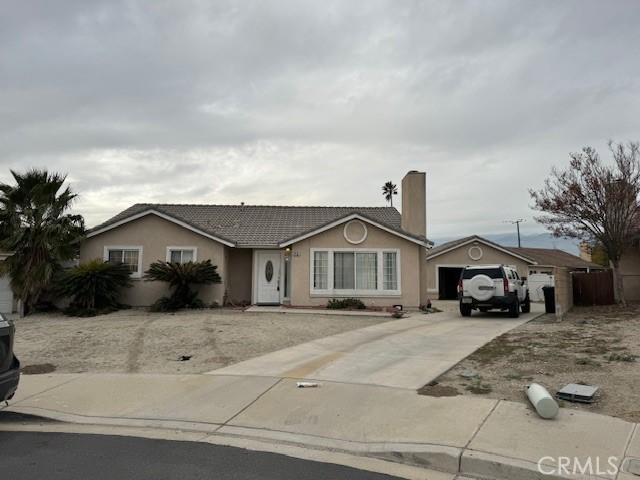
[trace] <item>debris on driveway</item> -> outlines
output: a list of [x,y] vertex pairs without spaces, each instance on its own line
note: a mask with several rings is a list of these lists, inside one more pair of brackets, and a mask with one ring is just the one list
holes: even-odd
[[432,381],[427,384],[419,389],[418,392],[421,395],[425,395],[435,397],[449,397],[461,395],[461,394],[456,388],[449,386],[445,386],[441,385],[436,381]]
[[192,358],[192,355],[181,355],[177,360],[181,362],[188,361]]
[[559,409],[558,405],[551,395],[549,393],[546,388],[541,385],[536,383],[532,383],[527,387],[526,392],[528,398],[541,418],[552,419],[557,416]]
[[315,388],[319,387],[319,384],[314,382],[297,382],[297,388]]
[[574,384],[572,383],[565,386],[557,392],[557,397],[562,400],[581,403],[594,403],[596,393],[600,388],[597,386]]

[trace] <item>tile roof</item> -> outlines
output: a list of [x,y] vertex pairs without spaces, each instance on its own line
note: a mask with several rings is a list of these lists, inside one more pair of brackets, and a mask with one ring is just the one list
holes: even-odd
[[400,234],[422,241],[426,241],[425,237],[415,235],[402,230],[400,213],[394,207],[334,207],[223,205],[173,204],[136,204],[88,231],[95,232],[135,215],[151,210],[167,215],[212,235],[240,246],[274,246],[285,241],[310,232],[354,213],[378,223]]
[[484,241],[488,243],[494,243],[475,235],[464,237],[454,240],[435,246],[428,251],[427,256],[428,257],[435,255],[439,253],[456,247],[463,244],[468,241],[474,239],[479,239]]
[[557,266],[571,268],[578,268],[603,269],[603,266],[584,260],[577,256],[562,250],[556,249],[516,247],[504,247],[509,250],[521,255],[535,260],[538,265]]
[[579,257],[562,250],[541,248],[511,247],[502,246],[477,235],[472,235],[444,243],[433,248],[428,251],[427,258],[447,250],[452,249],[474,239],[482,241],[486,243],[511,252],[522,257],[530,259],[532,263],[539,265],[564,267],[571,268],[579,268],[602,269],[603,267],[595,263],[586,261]]

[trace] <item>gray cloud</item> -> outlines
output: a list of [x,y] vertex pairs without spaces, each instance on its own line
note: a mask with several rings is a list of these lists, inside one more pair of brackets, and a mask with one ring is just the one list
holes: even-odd
[[407,169],[428,170],[429,230],[435,236],[504,230],[503,218],[531,216],[527,188],[539,185],[552,165],[566,162],[567,154],[588,143],[604,150],[606,139],[637,139],[640,108],[640,9],[635,1],[495,2],[339,1],[192,1],[170,2],[108,1],[17,2],[0,6],[0,178],[8,180],[8,169],[39,165],[68,172],[75,189],[82,193],[76,208],[93,224],[136,201],[309,204],[383,204],[379,186],[388,179],[398,181]]

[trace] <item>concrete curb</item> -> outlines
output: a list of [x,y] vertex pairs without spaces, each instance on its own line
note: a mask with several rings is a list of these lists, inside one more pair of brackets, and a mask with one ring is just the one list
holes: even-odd
[[111,426],[99,425],[66,423],[54,421],[42,423],[35,421],[17,421],[0,425],[0,432],[44,432],[132,437],[171,441],[190,442],[230,447],[260,452],[266,452],[316,462],[341,465],[361,470],[368,471],[411,480],[457,480],[461,478],[452,474],[370,457],[327,450],[322,450],[230,436],[211,435],[195,432],[187,432],[179,430]]
[[[542,474],[538,469],[538,464],[520,459],[510,458],[485,452],[470,450],[465,450],[462,454],[460,467],[460,471],[465,475],[473,477],[506,480],[512,479],[521,480],[539,480],[542,478],[550,480],[557,480],[576,479],[576,477],[570,477],[552,474]],[[588,478],[592,480],[612,480],[597,476],[591,475],[583,478]]]
[[462,449],[454,446],[406,443],[357,442],[331,438],[261,429],[195,422],[126,418],[120,418],[76,415],[40,408],[15,406],[6,408],[6,411],[41,417],[61,422],[77,424],[137,428],[160,429],[205,434],[207,438],[216,437],[224,438],[229,437],[289,445],[320,450],[326,450],[367,457],[449,473],[458,473]]
[[[297,447],[310,450],[336,452],[349,455],[370,458],[402,465],[432,470],[460,476],[501,480],[538,480],[542,478],[553,480],[565,480],[570,477],[555,475],[542,475],[537,468],[537,464],[524,460],[471,449],[446,445],[411,443],[359,442],[263,429],[196,422],[126,418],[94,417],[70,414],[39,408],[15,406],[2,409],[12,412],[36,416],[67,423],[128,429],[132,428],[171,431],[173,436],[178,431],[184,434],[200,434],[189,439],[193,441],[224,444],[234,439],[269,444]],[[591,476],[595,480],[606,480],[601,477]]]

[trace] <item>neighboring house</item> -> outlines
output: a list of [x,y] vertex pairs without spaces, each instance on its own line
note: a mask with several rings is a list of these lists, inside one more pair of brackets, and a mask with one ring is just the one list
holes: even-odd
[[433,244],[426,238],[425,172],[410,171],[402,181],[402,215],[393,207],[302,207],[278,206],[137,204],[90,230],[81,247],[81,263],[96,258],[126,263],[131,269],[135,285],[123,293],[122,302],[135,306],[150,305],[169,290],[165,283],[142,281],[143,272],[156,260],[183,262],[210,259],[222,276],[222,284],[202,286],[199,294],[205,302],[249,302],[255,304],[288,304],[296,306],[324,306],[330,298],[357,297],[369,305],[385,307],[400,304],[407,307],[418,307],[426,298],[424,260],[426,249]]
[[579,245],[579,254],[582,259],[589,262],[592,262],[592,249],[591,245],[587,242],[586,241],[582,241]]
[[640,301],[640,241],[636,239],[630,247],[626,249],[619,263],[619,267],[626,301],[631,301],[633,302]]
[[541,274],[552,276],[554,267],[565,267],[572,271],[579,271],[602,270],[602,266],[584,260],[579,257],[558,249],[504,247],[479,236],[473,235],[436,246],[427,252],[426,279],[427,292],[435,298],[444,299],[457,299],[457,286],[462,268],[467,265],[480,264],[503,264],[515,267],[521,277],[528,277],[532,275]]

